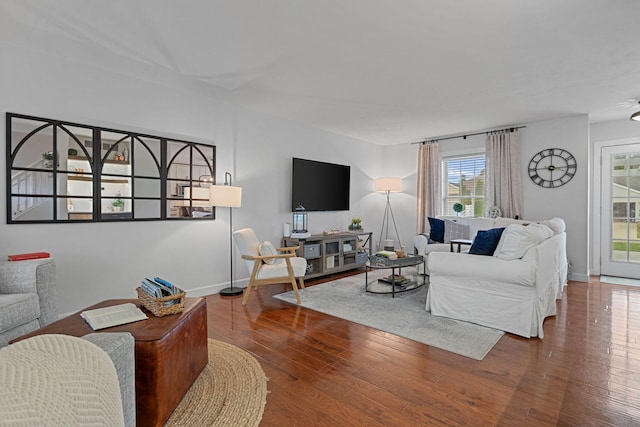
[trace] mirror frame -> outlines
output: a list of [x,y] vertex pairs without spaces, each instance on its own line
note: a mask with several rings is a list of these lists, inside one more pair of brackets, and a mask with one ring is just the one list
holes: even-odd
[[[216,145],[134,132],[12,113],[6,113],[6,205],[7,224],[108,222],[120,221],[199,220],[215,219],[215,208],[208,205],[208,195],[204,188],[215,184],[216,168]],[[41,211],[49,215],[46,219],[17,219],[26,209],[19,203],[29,199],[30,209],[39,204]],[[19,127],[17,121],[34,121],[34,126],[19,140],[13,140],[14,133]],[[16,183],[34,181],[27,177],[46,176],[50,183],[40,192],[32,185]],[[57,143],[60,131],[65,133],[74,148],[70,150]],[[84,186],[86,194],[68,191],[78,180]],[[34,152],[50,142],[51,150],[43,152],[40,160]],[[21,159],[38,159],[26,165],[15,164],[22,151]],[[50,132],[50,141],[42,142],[43,131]],[[83,212],[74,212],[74,202],[84,207]],[[88,134],[83,139],[76,132],[81,129]],[[116,192],[119,183],[126,193]],[[41,137],[41,141],[37,142],[33,135]],[[74,134],[69,128],[78,128]],[[90,153],[101,153],[97,157]],[[137,171],[146,169],[145,173]]]

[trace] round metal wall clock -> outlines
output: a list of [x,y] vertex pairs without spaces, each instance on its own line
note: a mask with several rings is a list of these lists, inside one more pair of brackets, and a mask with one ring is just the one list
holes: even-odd
[[533,156],[529,164],[528,171],[530,177],[535,184],[545,188],[554,188],[562,186],[571,180],[574,176],[577,169],[577,165],[575,157],[566,150],[558,148],[550,148],[541,151]]

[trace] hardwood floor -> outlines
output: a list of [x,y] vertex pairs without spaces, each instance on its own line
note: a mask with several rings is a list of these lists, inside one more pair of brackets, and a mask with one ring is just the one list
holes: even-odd
[[209,336],[244,348],[257,358],[269,379],[267,401],[261,426],[427,426],[431,425],[516,426],[524,425],[603,426],[640,426],[640,288],[602,283],[594,276],[589,283],[571,282],[558,304],[558,315],[547,319],[544,325],[545,339],[525,339],[506,333],[482,361],[477,361],[387,333],[276,300],[271,295],[290,290],[283,285],[264,286],[250,296],[247,306],[243,308],[240,298],[207,297]]

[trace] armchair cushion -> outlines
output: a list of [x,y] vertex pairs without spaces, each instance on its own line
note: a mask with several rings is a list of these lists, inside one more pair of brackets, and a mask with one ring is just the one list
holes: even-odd
[[[276,248],[270,241],[265,241],[259,245],[259,254],[262,256],[273,256],[279,254]],[[269,264],[271,265],[282,262],[282,259],[274,258],[267,258],[262,260],[265,264]]]
[[[286,277],[288,274],[287,266],[282,258],[282,261],[277,264],[263,264],[258,271],[256,278],[259,279],[268,279],[282,277]],[[293,257],[289,258],[295,277],[303,277],[306,272],[306,268],[307,264],[306,259],[299,257]]]

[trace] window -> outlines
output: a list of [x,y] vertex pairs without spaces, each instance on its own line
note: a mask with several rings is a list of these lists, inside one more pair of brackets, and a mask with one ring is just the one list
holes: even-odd
[[443,179],[444,188],[442,192],[443,196],[443,200],[442,211],[444,215],[457,215],[452,206],[456,203],[461,203],[465,209],[458,215],[463,216],[475,216],[480,217],[484,216],[485,207],[484,206],[486,171],[484,154],[474,154],[470,155],[444,158],[442,163]]
[[60,222],[79,222],[213,218],[213,208],[208,205],[208,187],[213,183],[215,175],[215,146],[123,131],[7,113],[7,223]]

